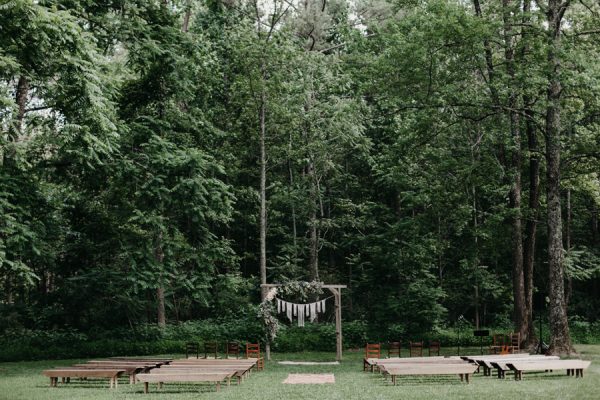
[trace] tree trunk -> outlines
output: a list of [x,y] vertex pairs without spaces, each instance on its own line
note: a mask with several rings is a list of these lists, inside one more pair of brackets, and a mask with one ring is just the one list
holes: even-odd
[[159,326],[159,327],[164,328],[166,325],[165,299],[164,289],[161,285],[161,287],[158,287],[156,292],[157,298],[157,322]]
[[[567,188],[566,199],[566,216],[565,239],[565,247],[567,255],[571,249],[571,231],[572,215],[571,194],[571,190]],[[572,293],[573,287],[573,283],[572,276],[567,275],[567,286],[565,296],[565,302],[567,307],[569,305]]]
[[533,122],[533,112],[529,107],[530,102],[528,97],[524,96],[525,113],[527,118],[525,124],[528,139],[529,157],[529,191],[528,212],[529,216],[526,223],[525,231],[524,254],[524,270],[525,298],[527,313],[526,317],[528,322],[529,332],[524,343],[525,346],[531,346],[535,338],[535,329],[533,321],[533,300],[535,252],[537,228],[537,222],[539,218],[539,210],[540,204],[539,200],[540,168],[540,163],[537,136]]
[[189,30],[189,24],[191,17],[191,13],[192,9],[191,2],[188,1],[187,6],[186,4],[186,9],[183,20],[182,28],[182,32],[187,33]]
[[561,108],[560,101],[562,88],[559,75],[560,69],[559,48],[560,50],[561,21],[567,5],[558,0],[549,0],[548,4],[547,17],[549,34],[548,57],[549,82],[547,91],[546,130],[547,196],[548,257],[549,287],[549,317],[551,338],[550,343],[550,352],[556,354],[572,352],[567,315],[564,287],[564,276],[560,187],[560,167],[561,145],[560,131],[561,125]]
[[[265,116],[266,110],[266,101],[264,89],[262,89],[259,114],[260,132],[259,144],[260,148],[260,262],[260,274],[261,284],[267,284],[266,265],[266,233],[267,227],[266,182],[266,150],[265,146],[266,126]],[[265,298],[267,291],[267,289],[263,287],[261,291],[261,299]]]
[[29,84],[28,80],[25,76],[21,75],[19,79],[17,84],[17,88],[15,97],[17,106],[18,107],[17,114],[16,129],[18,133],[22,133],[22,127],[26,109],[27,101],[29,90]]
[[509,206],[512,211],[511,223],[512,227],[511,243],[512,251],[512,272],[514,309],[513,313],[515,327],[515,331],[520,333],[521,339],[525,341],[529,330],[527,325],[523,261],[523,249],[521,203],[521,144],[519,115],[516,110],[518,106],[515,73],[515,63],[512,26],[513,22],[510,17],[514,14],[511,0],[503,0],[504,46],[504,51],[507,73],[510,78],[508,100],[508,114],[510,130],[511,150],[511,166],[512,182],[509,197]]
[[310,238],[309,243],[309,261],[310,279],[314,281],[319,281],[319,264],[318,266],[319,259],[318,255],[319,251],[319,235],[317,213],[317,196],[318,196],[316,184],[316,180],[314,168],[314,164],[311,160],[308,167],[308,176],[311,183],[310,198],[311,199],[310,203],[311,209],[309,219]]
[[[157,321],[158,325],[162,328],[166,326],[165,298],[164,289],[164,284],[162,275],[161,273],[159,284],[156,291],[157,301]],[[155,246],[155,259],[158,264],[162,266],[164,259],[164,253],[162,245],[162,241],[163,237],[162,232],[158,234],[157,239]]]

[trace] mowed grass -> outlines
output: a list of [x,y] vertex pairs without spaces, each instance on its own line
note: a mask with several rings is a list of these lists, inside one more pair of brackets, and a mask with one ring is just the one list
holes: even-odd
[[[282,360],[333,361],[334,353],[303,353],[273,354],[273,361],[269,362],[263,372],[255,373],[240,385],[224,386],[218,394],[213,384],[165,384],[162,390],[157,390],[155,385],[150,386],[150,394],[143,394],[143,384],[128,385],[127,378],[121,378],[118,390],[108,390],[108,380],[91,380],[83,383],[75,379],[69,384],[61,384],[56,388],[49,387],[49,379],[41,374],[42,370],[59,366],[66,366],[87,360],[65,360],[7,363],[0,363],[0,399],[21,400],[60,399],[149,399],[207,399],[272,400],[305,399],[323,400],[332,399],[482,399],[600,399],[600,345],[581,345],[576,347],[580,357],[594,361],[582,380],[569,377],[563,372],[545,373],[526,373],[522,381],[515,382],[509,374],[505,380],[475,374],[470,384],[461,383],[457,376],[435,377],[403,377],[398,379],[398,386],[393,386],[379,374],[362,372],[362,352],[345,352],[343,362],[339,365],[315,366],[284,366],[276,363]],[[289,373],[334,373],[336,384],[314,385],[289,385],[281,383]],[[461,354],[477,354],[478,349],[462,349]],[[445,348],[442,353],[456,355],[456,348]]]

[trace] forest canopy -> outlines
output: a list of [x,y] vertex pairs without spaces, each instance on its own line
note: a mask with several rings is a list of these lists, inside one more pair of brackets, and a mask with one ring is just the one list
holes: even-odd
[[0,0],[0,330],[112,329],[195,320],[256,317],[262,282],[312,281],[344,284],[343,319],[367,325],[375,331],[414,336],[453,326],[461,315],[474,326],[511,326],[528,345],[535,343],[534,318],[541,316],[550,322],[552,349],[570,352],[569,321],[597,322],[600,317],[600,63],[600,3],[578,0],[302,0]]

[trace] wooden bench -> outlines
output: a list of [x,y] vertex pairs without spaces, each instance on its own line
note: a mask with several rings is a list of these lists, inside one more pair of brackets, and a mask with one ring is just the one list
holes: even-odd
[[246,376],[249,376],[250,371],[251,367],[244,366],[216,367],[202,366],[204,367],[186,367],[172,366],[174,367],[154,369],[148,372],[154,374],[186,373],[211,373],[215,372],[220,373],[233,373],[232,377],[236,377],[238,385]]
[[460,379],[469,383],[469,376],[474,373],[477,368],[476,365],[464,363],[458,364],[459,363],[449,364],[420,363],[418,364],[387,364],[382,366],[382,372],[387,375],[391,376],[393,384],[396,385],[396,376],[421,375],[459,375]]
[[583,377],[583,370],[588,368],[592,361],[576,360],[551,360],[549,361],[531,361],[527,362],[519,361],[515,361],[508,363],[508,367],[515,372],[515,380],[522,380],[523,371],[542,371],[565,370],[569,376],[573,375],[577,377]]
[[64,384],[66,378],[69,381],[71,377],[88,378],[109,378],[109,388],[117,388],[118,384],[118,377],[127,371],[123,369],[99,369],[77,368],[57,368],[43,371],[43,375],[44,375],[50,378],[50,387],[56,387],[60,376]]
[[234,370],[239,378],[243,378],[250,375],[251,371],[255,364],[242,364],[220,365],[197,365],[175,364],[176,365],[163,366],[163,367],[151,370],[156,372],[158,371],[181,370],[199,370],[217,371],[221,372]]
[[167,364],[174,360],[172,358],[148,357],[110,357],[105,361],[114,361],[131,362],[154,363]]
[[136,375],[140,373],[146,372],[156,367],[156,365],[152,364],[146,365],[138,363],[133,365],[116,362],[114,363],[101,363],[99,364],[95,363],[75,364],[72,366],[77,368],[94,369],[105,369],[109,368],[120,369],[126,370],[125,371],[124,375],[129,375],[129,384],[134,384],[136,381]]
[[212,382],[216,384],[216,390],[219,391],[221,386],[221,382],[227,379],[227,385],[230,386],[230,380],[234,373],[233,371],[229,372],[166,372],[162,373],[150,373],[140,374],[136,377],[139,381],[144,383],[144,393],[149,393],[149,383],[154,382],[158,384],[158,388],[160,389],[163,383],[170,382]]
[[440,356],[435,356],[431,357],[423,357],[401,358],[390,358],[386,359],[376,358],[364,358],[364,365],[363,369],[365,370],[370,369],[373,373],[380,363],[417,363],[421,362],[426,363],[431,363],[442,360],[447,360],[447,358]]
[[491,375],[491,370],[492,368],[497,370],[497,377],[500,379],[505,377],[505,372],[510,370],[507,364],[514,362],[530,362],[549,361],[560,360],[560,357],[556,356],[535,355],[525,358],[519,358],[515,359],[508,357],[507,359],[497,360],[493,360],[481,361],[487,366],[483,368],[488,368],[488,376]]

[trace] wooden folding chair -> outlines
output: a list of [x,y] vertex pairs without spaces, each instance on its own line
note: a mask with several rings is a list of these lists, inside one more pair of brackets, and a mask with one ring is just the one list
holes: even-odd
[[204,345],[204,358],[207,359],[211,357],[215,359],[219,358],[218,353],[218,343],[216,342],[205,342]]
[[436,340],[432,341],[429,341],[429,345],[428,349],[429,353],[429,356],[436,355],[434,356],[439,356],[440,354],[440,350],[441,346],[440,341]]
[[228,342],[227,345],[226,354],[226,358],[230,358],[230,356],[235,356],[236,359],[239,359],[240,350],[240,346],[238,342]]
[[410,356],[411,357],[422,357],[423,355],[423,341],[419,341],[421,342],[409,342]]
[[396,357],[400,358],[401,356],[401,341],[396,341],[392,342],[389,342],[388,347],[388,358]]
[[381,344],[377,343],[378,344],[371,344],[367,343],[365,349],[365,356],[363,364],[363,370],[365,371],[369,369],[373,370],[372,366],[368,361],[369,358],[377,358],[377,359],[381,358]]
[[185,344],[185,348],[186,358],[189,358],[189,354],[191,354],[196,353],[196,357],[198,360],[199,356],[199,344],[196,342],[188,342]]
[[246,358],[249,359],[257,359],[257,370],[263,370],[264,368],[264,359],[261,355],[260,350],[260,344],[258,343],[254,344],[250,343],[246,343]]
[[494,334],[492,337],[492,344],[490,347],[490,353],[495,354],[499,353],[502,351],[505,344],[505,335],[503,334]]

